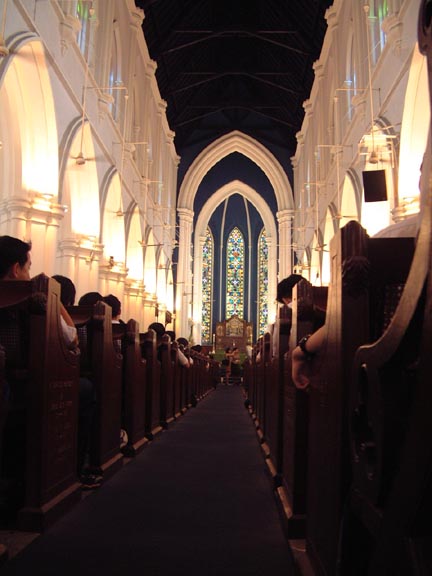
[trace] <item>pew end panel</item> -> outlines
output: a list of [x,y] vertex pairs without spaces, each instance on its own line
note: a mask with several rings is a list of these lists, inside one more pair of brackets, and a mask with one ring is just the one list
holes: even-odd
[[106,477],[116,472],[123,465],[123,456],[120,449],[121,412],[122,392],[121,388],[122,376],[122,356],[114,347],[112,332],[111,308],[103,302],[98,302],[93,306],[76,306],[68,307],[68,311],[72,318],[78,331],[82,359],[80,370],[81,376],[89,379],[94,384],[96,396],[94,421],[90,452],[90,467],[101,473]]
[[292,381],[292,367],[290,351],[296,347],[298,341],[304,336],[313,332],[323,324],[327,302],[327,287],[314,287],[304,278],[293,289],[292,314],[289,336],[289,341],[283,359],[283,407],[281,468],[282,472],[282,487],[288,511],[287,532],[289,539],[305,538],[308,439],[309,417],[309,395],[302,391],[296,389]]
[[77,480],[77,441],[79,353],[67,349],[63,337],[60,320],[60,295],[58,283],[44,275],[40,275],[29,281],[0,281],[0,338],[5,350],[5,376],[10,388],[10,399],[3,445],[3,474],[11,473],[17,482],[23,486],[23,491],[16,492],[16,521],[18,528],[33,531],[42,531],[80,499],[79,484]]
[[349,409],[351,464],[353,474],[346,514],[348,526],[353,526],[350,533],[345,530],[342,535],[342,565],[349,571],[356,563],[371,576],[382,574],[427,574],[432,572],[432,531],[430,527],[430,516],[432,512],[432,438],[430,420],[432,405],[431,370],[432,315],[431,254],[432,207],[429,192],[427,205],[423,214],[412,263],[406,283],[398,290],[396,281],[382,308],[394,312],[381,314],[381,329],[376,331],[374,341],[359,347],[354,358]]
[[139,326],[135,319],[131,319],[125,324],[112,324],[113,340],[120,343],[123,357],[122,374],[122,427],[126,430],[128,438],[127,444],[122,449],[123,454],[127,456],[135,456],[145,445],[148,441],[145,434],[146,390],[146,384],[147,370],[146,361],[141,354]]
[[146,378],[146,416],[145,423],[146,437],[151,441],[156,434],[162,431],[162,427],[160,423],[161,402],[160,393],[161,366],[158,357],[156,333],[154,330],[150,329],[147,333],[140,334],[141,350],[142,355],[146,360],[147,373]]
[[388,287],[405,282],[412,259],[413,245],[412,238],[370,239],[358,223],[350,222],[336,234],[331,243],[332,281],[329,288],[327,317],[325,326],[326,332],[324,349],[314,361],[318,363],[317,376],[311,386],[309,401],[310,414],[306,533],[307,549],[319,574],[333,574],[336,569],[341,524],[351,481],[348,426],[350,385],[354,355],[360,346],[371,341],[377,329],[376,317],[381,314],[383,322],[382,307],[382,296]]

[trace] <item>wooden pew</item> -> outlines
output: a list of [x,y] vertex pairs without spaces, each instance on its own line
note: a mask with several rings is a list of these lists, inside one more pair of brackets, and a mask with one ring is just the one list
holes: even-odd
[[153,329],[140,335],[141,349],[142,356],[146,359],[147,376],[146,377],[146,416],[145,421],[146,437],[150,440],[163,429],[160,423],[161,404],[160,397],[161,365],[158,357],[156,333]]
[[291,351],[302,337],[313,332],[324,323],[327,300],[327,287],[313,287],[305,278],[293,287],[292,310],[286,306],[280,308],[273,332],[276,336],[278,347],[274,349],[274,356],[272,361],[273,373],[272,381],[273,395],[269,397],[268,403],[272,408],[267,419],[272,422],[266,435],[270,450],[269,457],[277,491],[285,512],[285,517],[288,521],[285,526],[287,534],[290,538],[304,537],[304,527],[306,508],[307,436],[308,424],[308,395],[295,389],[291,376]]
[[162,337],[162,341],[159,347],[159,354],[161,367],[160,374],[160,424],[165,430],[171,422],[173,422],[175,418],[174,411],[174,372],[176,365],[176,357],[174,362],[171,351],[171,343],[169,335],[165,334]]
[[134,456],[143,448],[148,441],[145,435],[146,393],[146,381],[147,373],[146,360],[142,357],[140,343],[139,324],[131,318],[126,324],[112,324],[113,341],[120,340],[123,358],[122,369],[122,427],[126,430],[128,437],[128,442],[121,450],[124,455]]
[[[350,437],[350,452],[353,477],[347,504],[341,541],[342,554],[341,563],[343,570],[356,576],[361,572],[373,576],[385,574],[432,574],[432,533],[430,522],[432,511],[432,429],[431,425],[432,395],[431,377],[432,309],[432,207],[430,183],[431,148],[428,142],[423,169],[424,194],[425,200],[415,254],[409,275],[397,306],[399,291],[396,285],[388,296],[389,303],[382,318],[383,334],[377,333],[375,341],[359,348],[355,354],[349,407]],[[419,47],[428,56],[429,88],[432,89],[432,30],[430,24],[430,12],[424,0],[420,6],[419,29]],[[392,316],[392,308],[397,308]]]
[[77,438],[79,355],[67,349],[64,342],[60,322],[60,287],[58,283],[42,274],[29,281],[0,281],[0,341],[6,354],[5,373],[11,392],[3,445],[3,476],[11,473],[15,481],[23,486],[23,491],[16,493],[18,510],[16,522],[19,529],[41,531],[81,498],[77,478]]
[[114,346],[112,334],[111,307],[102,302],[98,302],[93,306],[72,306],[67,309],[77,327],[81,354],[80,376],[88,379],[95,384],[96,404],[90,451],[90,467],[107,476],[118,470],[123,465],[123,456],[120,450],[121,413],[122,391],[122,356]]
[[[191,395],[190,391],[193,374],[193,370],[188,369],[184,369],[179,371],[180,377],[180,413],[186,413],[187,409],[191,407],[190,401]],[[190,350],[182,345],[178,345],[179,349],[183,352],[189,360],[190,354]]]
[[244,375],[245,381],[245,388],[247,391],[247,399],[245,404],[253,420],[256,422],[257,414],[256,415],[257,405],[257,364],[256,357],[260,352],[260,348],[262,337],[252,346],[252,350],[250,362],[250,366],[248,366]]
[[[269,422],[268,421],[269,415],[267,406],[268,402],[269,390],[272,385],[271,381],[272,375],[272,343],[271,336],[267,331],[259,340],[259,356],[256,357],[256,377],[255,381],[256,385],[256,424],[259,436],[262,443],[266,443]],[[268,449],[266,451],[268,455]]]
[[306,541],[307,552],[317,574],[332,576],[336,571],[341,523],[351,480],[349,452],[348,402],[354,355],[359,346],[372,341],[377,337],[377,329],[382,326],[383,296],[388,287],[405,283],[412,259],[413,249],[413,238],[394,238],[370,239],[363,228],[356,222],[350,222],[338,232],[331,242],[331,282],[329,286],[324,348],[315,360],[316,376],[310,387],[309,402],[308,471],[307,490]]
[[186,411],[186,404],[184,388],[186,380],[186,374],[190,369],[181,366],[178,360],[178,352],[180,347],[177,342],[173,342],[171,345],[172,362],[174,371],[173,379],[174,401],[174,418],[177,418]]

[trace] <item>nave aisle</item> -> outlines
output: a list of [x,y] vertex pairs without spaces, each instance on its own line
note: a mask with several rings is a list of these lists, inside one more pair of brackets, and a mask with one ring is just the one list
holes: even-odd
[[97,576],[125,576],[129,575],[162,576],[185,574],[192,576],[294,576],[293,559],[282,529],[268,474],[252,420],[244,406],[244,400],[240,387],[219,387],[157,437],[140,454],[100,488],[82,501],[76,508],[9,562],[0,571],[1,576]]

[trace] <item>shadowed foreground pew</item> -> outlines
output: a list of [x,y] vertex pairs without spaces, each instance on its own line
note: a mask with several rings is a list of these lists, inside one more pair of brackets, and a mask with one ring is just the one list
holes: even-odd
[[94,383],[96,396],[95,403],[95,413],[90,452],[90,466],[105,475],[113,473],[121,467],[123,456],[120,451],[121,409],[122,395],[122,356],[114,347],[112,333],[111,308],[102,302],[98,302],[93,306],[74,306],[67,308],[77,328],[81,353],[80,376],[88,379]]
[[394,311],[401,286],[405,284],[412,260],[414,242],[412,238],[370,239],[363,228],[356,222],[350,222],[338,232],[331,242],[331,282],[329,286],[324,348],[315,360],[316,375],[311,383],[309,398],[309,419],[306,532],[306,549],[317,574],[331,576],[336,573],[341,524],[351,480],[348,435],[348,407],[353,361],[357,348],[380,337]]
[[[349,405],[350,451],[353,478],[347,503],[342,536],[342,569],[345,574],[376,576],[432,575],[432,428],[431,424],[432,402],[431,372],[432,368],[432,206],[430,182],[432,152],[429,141],[423,166],[424,206],[413,264],[394,316],[382,336],[372,343],[358,348],[354,360],[353,379]],[[430,4],[422,2],[419,20],[419,46],[428,57],[429,87],[432,88],[432,34]]]
[[3,445],[2,471],[3,479],[9,480],[16,489],[14,505],[17,512],[17,525],[20,529],[41,531],[81,497],[77,480],[77,430],[79,355],[67,349],[64,343],[60,323],[60,288],[58,283],[41,274],[30,281],[0,281],[0,341],[4,348],[6,357],[5,373],[11,392]]

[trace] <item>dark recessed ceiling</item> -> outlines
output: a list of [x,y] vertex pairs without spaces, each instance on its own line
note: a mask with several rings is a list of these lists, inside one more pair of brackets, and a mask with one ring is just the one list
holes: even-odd
[[190,146],[201,146],[229,131],[242,130],[266,144],[283,148],[293,155],[296,147],[296,133],[300,130],[304,115],[302,104],[309,96],[314,77],[312,65],[319,57],[326,29],[325,10],[332,4],[331,0],[136,0],[136,5],[144,9],[143,29],[151,58],[157,62],[157,79],[161,95],[168,103],[167,114],[170,127],[176,132],[175,145],[180,156]]

